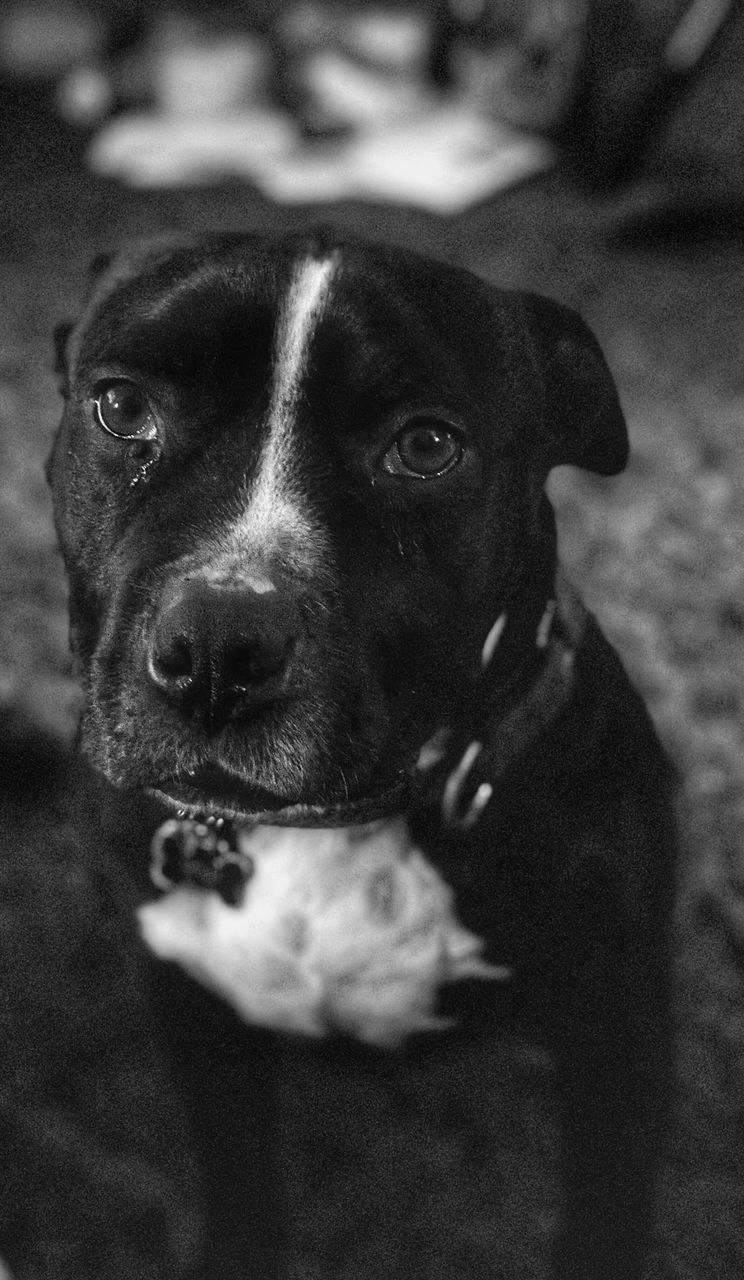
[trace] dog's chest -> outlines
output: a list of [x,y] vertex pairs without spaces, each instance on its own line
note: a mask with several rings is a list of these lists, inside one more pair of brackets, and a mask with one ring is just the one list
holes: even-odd
[[234,906],[216,892],[185,883],[138,909],[139,925],[146,943],[159,958],[178,962],[192,976],[226,1000],[245,1021],[317,1038],[338,1031],[372,1044],[395,1048],[410,1034],[448,1025],[435,1011],[440,985],[465,977],[500,979],[505,971],[482,960],[483,942],[456,920],[451,889],[411,842],[404,822],[398,819],[349,828],[299,829],[259,826],[238,834],[240,851],[253,867],[242,897]]

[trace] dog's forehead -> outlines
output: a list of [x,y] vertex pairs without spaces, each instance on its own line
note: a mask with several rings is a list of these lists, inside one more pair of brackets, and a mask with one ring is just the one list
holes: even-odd
[[[114,265],[99,284],[73,338],[71,379],[79,399],[89,399],[99,377],[153,375],[153,393],[165,407],[167,452],[175,459],[182,441],[207,441],[209,454],[194,450],[194,481],[211,486],[214,502],[200,505],[200,524],[215,531],[219,547],[215,572],[228,577],[236,564],[255,560],[261,582],[276,550],[316,566],[328,557],[327,538],[318,522],[316,496],[308,491],[310,472],[366,466],[368,451],[380,448],[406,414],[444,411],[467,423],[489,453],[507,443],[519,397],[510,393],[518,363],[509,356],[509,300],[467,272],[395,248],[332,239],[235,237],[208,241]],[[499,404],[498,431],[490,432],[490,404]],[[498,345],[500,327],[507,341]]]
[[134,268],[122,275],[116,266],[102,278],[81,321],[78,360],[82,370],[113,359],[138,369],[180,377],[215,369],[234,358],[244,363],[270,347],[278,301],[285,289],[290,266],[280,258],[254,253],[213,252],[206,245],[176,252]]
[[101,284],[80,324],[73,356],[80,371],[113,360],[176,378],[243,371],[250,376],[266,369],[276,352],[278,332],[291,310],[297,315],[293,338],[309,340],[317,329],[331,325],[335,336],[369,349],[381,344],[387,348],[421,344],[421,334],[450,350],[472,347],[487,326],[493,327],[494,294],[468,273],[395,248],[329,240],[321,244],[297,238],[270,240],[251,238],[206,243],[165,255],[124,276],[116,271]]

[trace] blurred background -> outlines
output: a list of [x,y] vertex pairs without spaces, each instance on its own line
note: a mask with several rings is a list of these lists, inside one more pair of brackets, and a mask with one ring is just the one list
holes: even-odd
[[[580,310],[603,344],[628,416],[633,452],[626,474],[610,482],[562,469],[550,479],[565,563],[641,690],[681,777],[682,853],[677,947],[679,1054],[675,1123],[665,1172],[657,1274],[683,1280],[744,1276],[744,1003],[744,372],[744,5],[738,0],[427,0],[364,4],[357,0],[183,0],[7,0],[0,15],[0,545],[0,699],[63,742],[72,739],[78,698],[67,649],[64,585],[42,471],[60,410],[52,369],[52,329],[76,312],[90,258],[127,239],[167,231],[298,228],[320,221],[452,260],[499,284],[542,291]],[[64,1110],[40,1064],[50,1049],[36,1044],[34,1087],[20,1105],[6,1074],[0,1103],[38,1196],[37,1251],[22,1278],[185,1275],[193,1245],[193,1223],[168,1161],[179,1119],[164,1119],[150,1051],[117,1044],[108,1084],[68,1090]],[[516,1188],[499,1224],[505,1279],[541,1276],[550,1213],[531,1229]],[[507,1066],[514,1080],[505,1140],[516,1152],[526,1139],[518,1108],[539,1095],[549,1112],[549,1068],[520,1049]],[[149,1097],[148,1125],[166,1125],[148,1151],[129,1151],[122,1116],[133,1116]],[[45,988],[49,1002],[83,1000],[61,960]],[[365,1280],[362,1269],[313,1269],[300,1250],[295,1274]],[[17,1232],[22,1177],[0,1207],[0,1226]],[[24,966],[24,912],[16,902],[3,916]],[[120,1119],[110,1132],[100,1114],[118,1100]],[[533,1140],[549,1150],[549,1118]],[[74,1078],[74,1052],[63,1069]]]

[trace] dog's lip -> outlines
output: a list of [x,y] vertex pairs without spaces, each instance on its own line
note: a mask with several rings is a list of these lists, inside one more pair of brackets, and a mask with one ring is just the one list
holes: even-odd
[[350,799],[324,802],[286,800],[262,788],[248,787],[239,780],[215,770],[209,770],[162,781],[150,788],[152,794],[181,816],[204,818],[209,817],[224,818],[240,823],[303,827],[353,825],[404,812],[408,806],[410,790],[410,777],[402,773],[391,782],[370,793]]

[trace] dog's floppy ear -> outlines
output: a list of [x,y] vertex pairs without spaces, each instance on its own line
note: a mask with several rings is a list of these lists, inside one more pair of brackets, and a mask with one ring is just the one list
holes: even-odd
[[549,299],[529,294],[525,298],[526,320],[535,345],[538,362],[544,381],[545,409],[541,432],[547,468],[567,463],[603,475],[615,475],[625,467],[628,456],[628,435],[624,416],[615,384],[598,343],[582,319],[573,311]]

